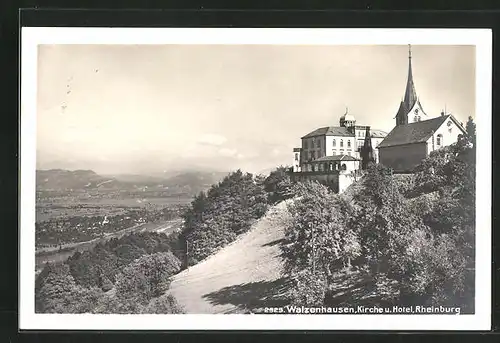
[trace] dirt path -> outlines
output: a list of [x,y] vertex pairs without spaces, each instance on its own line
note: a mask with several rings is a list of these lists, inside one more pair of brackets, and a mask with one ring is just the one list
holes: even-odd
[[187,313],[199,314],[206,313],[245,313],[249,309],[267,306],[275,306],[286,303],[283,293],[287,286],[288,282],[280,277],[282,266],[280,255],[279,244],[284,235],[282,221],[286,211],[286,203],[282,202],[274,207],[247,232],[236,241],[202,262],[178,274],[174,278],[170,288],[170,292],[184,308]]

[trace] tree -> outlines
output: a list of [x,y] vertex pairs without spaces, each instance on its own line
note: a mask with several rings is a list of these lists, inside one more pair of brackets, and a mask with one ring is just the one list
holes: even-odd
[[183,309],[178,303],[174,297],[170,294],[167,294],[160,297],[154,298],[142,309],[141,313],[152,314],[180,314],[185,313]]
[[143,256],[124,268],[118,276],[115,284],[117,297],[123,298],[141,304],[147,303],[152,298],[159,296],[165,292],[169,285],[169,278],[180,270],[181,263],[171,252],[165,253],[157,253]]
[[89,289],[83,287],[76,284],[70,273],[68,265],[63,264],[53,265],[48,268],[47,274],[40,286],[39,291],[35,293],[36,298],[37,312],[50,313],[80,313],[91,312],[96,305],[98,300],[102,295],[102,291],[97,288],[93,287]]
[[243,173],[240,169],[226,176],[219,184],[213,185],[207,192],[196,197],[184,215],[185,221],[183,231],[181,235],[184,248],[189,245],[188,258],[188,265],[195,264],[234,240],[239,235],[249,230],[252,222],[263,215],[267,209],[267,199],[262,180],[249,173]]
[[293,184],[290,177],[288,173],[288,167],[280,166],[276,170],[272,171],[269,175],[264,181],[264,188],[268,195],[269,203],[273,204],[286,199],[293,197]]
[[[350,268],[351,262],[359,256],[361,250],[357,233],[350,229],[346,223],[353,210],[348,202],[341,197],[329,191],[327,187],[315,182],[311,182],[297,185],[297,192],[298,198],[289,207],[290,220],[285,223],[285,237],[281,246],[282,255],[284,259],[284,270],[286,275],[293,277],[296,281],[296,296],[300,296],[300,300],[311,302],[319,301],[324,295],[329,280],[335,272],[343,268]],[[309,280],[315,280],[312,284]]]

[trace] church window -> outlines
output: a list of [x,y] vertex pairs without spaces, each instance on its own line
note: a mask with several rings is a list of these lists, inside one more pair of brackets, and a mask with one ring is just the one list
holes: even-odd
[[343,141],[341,138],[340,143],[340,147],[343,147]]
[[351,141],[349,140],[347,140],[347,147],[349,147],[350,149],[351,145]]
[[443,135],[439,134],[437,136],[436,142],[437,146],[441,146],[442,142],[442,136]]
[[333,139],[333,147],[337,146],[336,145],[336,141],[337,140]]

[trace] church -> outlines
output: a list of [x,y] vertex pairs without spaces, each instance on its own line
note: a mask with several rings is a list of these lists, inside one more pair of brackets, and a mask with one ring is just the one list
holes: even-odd
[[423,108],[417,95],[413,79],[412,65],[411,46],[409,52],[409,62],[408,75],[405,93],[395,117],[396,125],[383,140],[378,146],[379,163],[391,168],[396,173],[412,172],[419,163],[424,159],[433,151],[457,142],[459,135],[466,133],[465,129],[461,123],[452,115],[441,112],[440,116],[430,118]]
[[378,129],[373,129],[369,126],[357,124],[355,117],[346,110],[339,120],[339,126],[328,126],[318,128],[301,137],[301,146],[293,149],[293,166],[290,174],[294,180],[313,180],[332,185],[335,190],[340,193],[360,177],[360,169],[365,169],[368,161],[382,164],[393,169],[394,172],[412,172],[417,165],[433,151],[456,142],[460,134],[466,133],[463,125],[456,120],[453,115],[442,112],[439,116],[432,118],[425,112],[417,95],[413,79],[411,47],[409,45],[409,65],[405,93],[395,117],[395,127],[388,133]]

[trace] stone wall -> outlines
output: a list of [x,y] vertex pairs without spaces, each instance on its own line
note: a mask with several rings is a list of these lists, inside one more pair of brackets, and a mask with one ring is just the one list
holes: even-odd
[[336,193],[342,193],[347,187],[360,178],[359,172],[354,173],[350,172],[346,173],[330,172],[323,172],[317,171],[315,172],[308,172],[290,173],[291,179],[295,182],[316,181],[329,187]]

